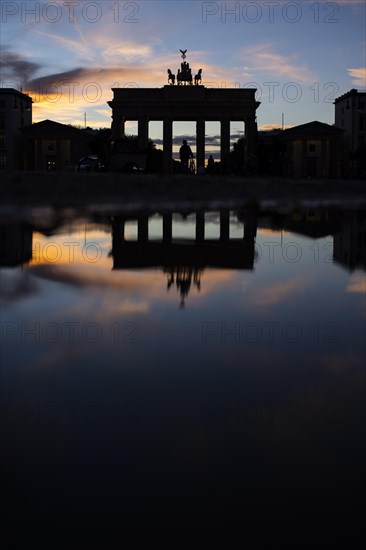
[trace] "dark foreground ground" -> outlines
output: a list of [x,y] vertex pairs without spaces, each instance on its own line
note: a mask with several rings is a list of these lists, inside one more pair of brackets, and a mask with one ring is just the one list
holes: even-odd
[[172,205],[186,203],[196,207],[202,203],[214,206],[234,206],[239,202],[254,200],[260,202],[267,201],[272,205],[304,202],[328,204],[345,200],[350,204],[357,204],[366,200],[366,180],[302,180],[267,178],[252,178],[193,176],[172,176],[104,174],[56,173],[19,172],[2,175],[0,186],[0,199],[2,203],[38,204],[81,205],[88,203],[128,205],[131,209],[142,208],[168,207]]

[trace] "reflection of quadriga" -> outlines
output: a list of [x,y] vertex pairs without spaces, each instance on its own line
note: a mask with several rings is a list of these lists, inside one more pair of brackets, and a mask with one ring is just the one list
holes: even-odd
[[147,152],[145,149],[140,148],[138,144],[131,140],[121,138],[113,141],[111,145],[111,165],[114,170],[123,171],[146,170]]

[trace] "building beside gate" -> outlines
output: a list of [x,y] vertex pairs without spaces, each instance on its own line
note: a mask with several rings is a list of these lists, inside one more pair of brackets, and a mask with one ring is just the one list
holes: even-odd
[[281,132],[280,139],[285,145],[283,163],[283,173],[288,176],[298,178],[336,178],[341,176],[341,155],[344,130],[318,121],[314,121],[308,123],[296,126]]
[[19,170],[23,169],[23,151],[22,128],[32,123],[32,98],[29,96],[12,88],[0,88],[0,170]]
[[65,171],[73,169],[77,164],[79,159],[89,154],[90,150],[89,145],[93,135],[89,131],[80,129],[51,120],[44,120],[24,127],[22,131],[23,136],[24,166],[26,170],[49,171]]
[[360,177],[366,177],[366,92],[355,89],[351,89],[350,91],[335,99],[335,126],[344,130],[344,143],[342,159],[343,170],[345,176]]

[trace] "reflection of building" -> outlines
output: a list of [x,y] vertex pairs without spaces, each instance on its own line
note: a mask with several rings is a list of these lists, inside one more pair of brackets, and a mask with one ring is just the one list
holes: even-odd
[[[255,209],[247,209],[244,213],[242,218],[244,222],[242,238],[230,238],[230,210],[220,210],[220,233],[217,239],[205,239],[205,211],[196,211],[195,238],[191,239],[173,238],[173,212],[162,213],[163,231],[162,238],[158,240],[149,240],[148,228],[149,214],[143,214],[132,217],[115,216],[112,223],[112,243],[113,269],[134,269],[152,267],[158,267],[168,274],[168,290],[175,281],[180,292],[182,300],[186,297],[193,283],[199,290],[201,285],[201,275],[205,268],[244,269],[253,269],[255,256],[255,240],[257,228],[257,214]],[[125,223],[132,219],[137,219],[138,227],[137,240],[125,240]]]
[[328,208],[305,208],[292,210],[291,214],[283,216],[276,222],[280,223],[281,229],[285,229],[293,233],[296,233],[310,238],[317,239],[332,235],[338,230],[340,225],[338,217]]
[[352,89],[335,100],[335,125],[340,128],[344,129],[344,134],[345,156],[344,162],[347,173],[351,172],[352,175],[366,175],[366,114],[366,92],[359,92],[355,89]]
[[342,229],[334,235],[334,254],[333,252],[334,261],[351,271],[360,268],[366,271],[366,211],[346,211],[342,213],[341,222]]
[[286,130],[281,133],[281,139],[285,141],[287,148],[285,155],[287,160],[287,175],[299,178],[305,177],[318,178],[339,177],[341,173],[340,159],[343,130],[317,121],[314,121],[309,123],[297,126]]
[[255,164],[256,141],[257,135],[256,110],[260,104],[255,100],[256,89],[209,89],[199,84],[198,86],[165,86],[159,89],[137,88],[113,88],[114,96],[113,100],[108,102],[112,110],[112,130],[114,139],[121,139],[124,135],[125,120],[138,120],[138,138],[140,146],[145,149],[148,139],[148,125],[150,120],[163,120],[163,130],[164,168],[166,173],[172,173],[172,155],[173,121],[196,121],[197,143],[197,151],[196,158],[198,171],[204,169],[205,159],[205,121],[221,121],[220,153],[221,161],[228,163],[230,152],[230,121],[244,121],[245,125],[246,146],[245,159],[248,164]]
[[32,235],[33,231],[31,226],[23,224],[9,224],[0,224],[0,267],[15,267],[32,260]]
[[0,170],[19,170],[23,168],[22,136],[21,131],[23,127],[32,123],[32,101],[31,97],[16,90],[11,88],[0,88]]
[[49,120],[45,120],[23,128],[24,144],[26,149],[25,168],[29,170],[50,171],[62,171],[76,165],[79,159],[89,154],[89,144],[92,137],[88,131],[78,129],[72,126],[63,124]]

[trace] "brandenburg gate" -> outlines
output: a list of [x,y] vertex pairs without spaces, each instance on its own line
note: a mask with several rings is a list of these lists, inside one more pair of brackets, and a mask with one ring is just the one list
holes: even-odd
[[260,104],[255,99],[256,89],[222,88],[208,88],[201,84],[202,69],[193,79],[189,64],[185,62],[185,51],[181,50],[183,61],[177,75],[177,85],[175,76],[168,68],[169,84],[159,88],[113,88],[114,98],[108,103],[112,110],[112,131],[113,139],[122,139],[125,134],[125,121],[130,120],[138,121],[138,140],[141,148],[145,148],[148,140],[148,127],[149,121],[163,121],[163,140],[164,172],[169,175],[172,171],[173,145],[173,121],[196,121],[196,158],[197,170],[200,174],[205,165],[205,121],[219,121],[221,125],[220,144],[220,158],[222,163],[229,161],[230,147],[230,121],[243,121],[245,125],[245,161],[254,167],[257,135],[256,110]]

